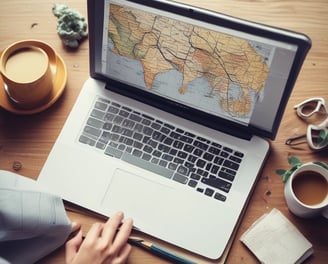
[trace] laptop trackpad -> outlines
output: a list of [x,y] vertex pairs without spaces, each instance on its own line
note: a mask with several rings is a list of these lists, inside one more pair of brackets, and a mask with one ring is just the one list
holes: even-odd
[[171,187],[157,183],[146,178],[121,169],[116,169],[111,182],[102,201],[102,207],[110,209],[111,212],[118,211],[123,211],[127,217],[133,217],[136,226],[138,227],[138,222],[143,226],[147,223],[152,225],[156,224],[156,219],[162,222],[163,213],[174,213],[179,210],[179,206],[175,206],[173,202],[176,191]]
[[[134,221],[135,226],[148,233],[154,233],[158,235],[158,229],[163,229],[163,224],[170,227],[170,232],[182,231],[184,220],[188,221],[193,213],[188,210],[194,210],[196,201],[191,200],[196,199],[196,195],[189,196],[184,193],[180,193],[177,189],[161,184],[123,170],[117,169],[107,190],[102,202],[102,207],[106,212],[106,207],[111,214],[117,211],[123,211],[126,217],[132,217]],[[163,231],[166,236],[168,231],[165,227]]]
[[[228,231],[229,236],[219,228],[215,229],[211,228],[203,228],[208,225],[212,227],[230,223],[229,208],[218,204],[218,202],[207,200],[207,206],[204,206],[204,202],[197,192],[178,189],[152,181],[140,175],[136,175],[130,172],[117,168],[109,186],[103,198],[101,206],[103,211],[107,214],[112,214],[117,211],[123,211],[126,217],[132,217],[134,221],[134,226],[144,232],[179,246],[200,254],[207,254],[211,255],[215,250],[223,250],[230,235]],[[226,213],[223,215],[215,213],[220,207]]]

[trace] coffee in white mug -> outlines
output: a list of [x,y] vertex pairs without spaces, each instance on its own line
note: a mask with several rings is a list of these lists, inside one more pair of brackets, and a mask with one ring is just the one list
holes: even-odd
[[328,181],[321,174],[314,171],[303,171],[295,177],[292,183],[292,188],[294,193],[299,200],[303,203],[309,205],[314,205],[319,204],[324,201],[327,195],[328,191]]
[[294,171],[288,180],[285,184],[284,192],[287,205],[290,211],[296,215],[300,217],[306,218],[321,215],[328,219],[328,170],[321,166],[317,164],[311,163],[306,163]]

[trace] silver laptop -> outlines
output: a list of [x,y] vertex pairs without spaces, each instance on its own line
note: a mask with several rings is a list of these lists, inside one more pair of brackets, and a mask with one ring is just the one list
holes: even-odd
[[66,200],[107,216],[119,210],[124,211],[125,215],[134,219],[135,226],[143,232],[210,259],[218,259],[223,253],[248,201],[269,150],[269,144],[265,138],[274,139],[287,102],[311,42],[305,35],[253,23],[202,9],[164,0],[88,0],[88,6],[91,77],[87,80],[37,180],[50,191],[60,195]]

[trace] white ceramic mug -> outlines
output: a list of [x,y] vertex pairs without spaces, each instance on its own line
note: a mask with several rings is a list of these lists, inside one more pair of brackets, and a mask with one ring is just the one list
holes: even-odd
[[297,216],[305,218],[309,218],[321,215],[328,219],[328,170],[319,165],[312,163],[306,163],[294,171],[286,183],[284,191],[285,195],[286,202],[290,211]]
[[41,41],[33,40],[24,40],[12,44],[3,51],[0,60],[0,72],[5,86],[0,88],[5,90],[11,101],[18,107],[27,109],[32,108],[44,103],[53,88],[53,77],[56,72],[56,54],[53,48]]

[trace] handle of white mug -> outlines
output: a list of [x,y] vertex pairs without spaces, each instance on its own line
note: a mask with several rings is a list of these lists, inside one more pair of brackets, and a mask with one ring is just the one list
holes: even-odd
[[328,219],[328,206],[327,206],[323,209],[322,213],[321,213],[324,218]]

